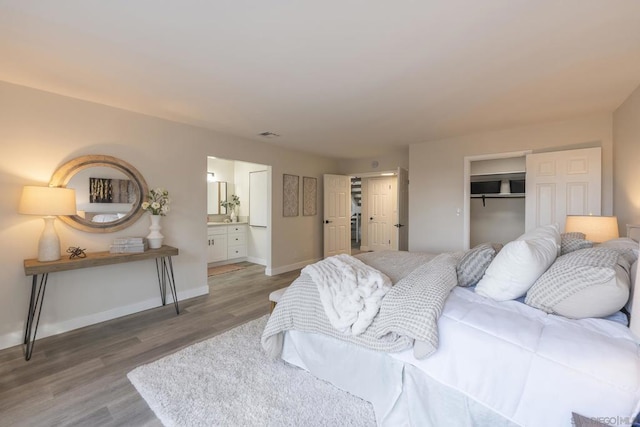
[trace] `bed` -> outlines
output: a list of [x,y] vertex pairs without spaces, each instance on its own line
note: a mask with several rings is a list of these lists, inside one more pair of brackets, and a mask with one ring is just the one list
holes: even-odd
[[[578,235],[561,235],[555,226],[548,226],[523,235],[500,250],[496,245],[485,245],[470,251],[443,255],[400,252],[367,253],[358,256],[359,261],[387,276],[393,285],[383,297],[379,311],[365,331],[356,336],[334,329],[321,300],[323,293],[307,270],[288,288],[269,319],[262,338],[263,348],[273,357],[278,357],[372,403],[378,426],[572,426],[577,415],[611,425],[631,425],[640,410],[640,356],[637,337],[627,325],[626,309],[633,313],[633,285],[637,267],[638,243],[628,238],[593,246]],[[442,305],[428,308],[411,300],[401,300],[409,316],[387,301],[398,297],[391,293],[399,288],[406,295],[406,285],[434,287],[434,274],[428,265],[439,266],[438,281],[447,282],[453,264],[456,284],[444,286]],[[416,313],[423,317],[433,316],[437,326],[435,341],[428,328],[405,325],[414,322]],[[535,253],[534,260],[513,255],[513,247],[540,250],[543,254]],[[493,283],[501,273],[512,280],[507,288]],[[384,318],[406,317],[392,329]],[[524,276],[535,277],[533,285],[516,283]],[[557,293],[558,282],[574,288]],[[594,286],[585,286],[594,276],[600,281]],[[611,268],[606,280],[603,266],[607,262]],[[506,262],[506,271],[500,271],[500,264]],[[527,289],[514,292],[518,285]]]

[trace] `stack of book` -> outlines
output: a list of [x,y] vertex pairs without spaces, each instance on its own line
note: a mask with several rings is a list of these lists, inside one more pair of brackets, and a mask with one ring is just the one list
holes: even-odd
[[138,253],[143,252],[148,249],[148,243],[146,238],[142,237],[127,237],[123,238],[115,238],[110,247],[110,253]]

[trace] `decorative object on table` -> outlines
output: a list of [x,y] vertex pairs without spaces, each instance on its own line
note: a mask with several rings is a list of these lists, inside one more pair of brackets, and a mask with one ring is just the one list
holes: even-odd
[[81,258],[86,258],[86,252],[85,254],[86,248],[82,249],[79,247],[69,247],[66,252],[70,254],[68,259]]
[[157,249],[161,247],[163,242],[164,236],[160,233],[161,227],[161,215],[150,215],[151,224],[149,228],[150,232],[147,237],[149,248],[153,249]]
[[226,208],[230,214],[230,218],[231,222],[237,222],[237,215],[235,211],[235,208],[241,204],[240,201],[239,196],[233,194],[230,196],[230,200],[222,200],[220,203],[221,206]]
[[286,174],[283,174],[283,217],[294,217],[299,215],[299,176]]
[[76,215],[76,197],[74,189],[70,189],[58,187],[24,186],[22,193],[18,211],[23,214],[39,215],[44,217],[45,226],[40,238],[38,246],[38,261],[42,262],[55,261],[61,258],[60,240],[55,229],[54,221],[56,216],[65,215]]
[[617,218],[616,216],[595,216],[591,215],[587,216],[571,215],[567,215],[565,225],[565,233],[574,232],[580,232],[585,234],[585,239],[597,243],[601,243],[619,237],[619,232]]
[[150,213],[151,224],[149,228],[151,232],[147,235],[148,247],[152,249],[156,249],[161,248],[164,236],[160,232],[161,228],[160,221],[161,216],[166,216],[169,210],[170,201],[168,190],[159,187],[154,189],[151,189],[146,197],[146,201],[142,203],[142,209]]
[[312,216],[317,214],[317,179],[312,177],[303,177],[303,216]]
[[118,238],[114,239],[110,247],[110,253],[139,253],[143,252],[147,250],[149,246],[148,239],[143,237],[125,237],[123,238]]

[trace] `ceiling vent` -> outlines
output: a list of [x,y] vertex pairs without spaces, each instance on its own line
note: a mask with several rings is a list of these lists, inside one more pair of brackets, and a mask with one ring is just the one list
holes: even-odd
[[260,136],[267,138],[272,138],[279,137],[280,135],[269,131],[265,131],[258,134]]

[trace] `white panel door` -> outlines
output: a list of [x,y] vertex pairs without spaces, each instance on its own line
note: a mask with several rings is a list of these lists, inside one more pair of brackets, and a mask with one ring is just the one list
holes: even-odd
[[393,180],[395,183],[395,177],[393,178],[372,178],[368,180],[368,192],[367,196],[368,212],[368,246],[370,250],[375,251],[392,249],[392,238],[395,239],[395,234],[392,230],[394,219],[393,215],[395,207],[395,200],[393,200],[394,189]]
[[345,253],[350,255],[351,245],[351,180],[349,176],[335,175],[325,174],[324,179],[324,224],[323,228],[324,236],[324,257]]
[[558,223],[560,230],[564,230],[566,215],[601,215],[601,147],[592,148],[532,154],[527,155],[526,166],[526,177],[525,222],[527,231],[542,225]]
[[408,195],[409,193],[408,188],[409,182],[408,175],[408,171],[398,167],[397,184],[397,218],[394,227],[396,227],[396,244],[394,249],[402,251],[407,251],[408,249],[409,222],[408,209]]

